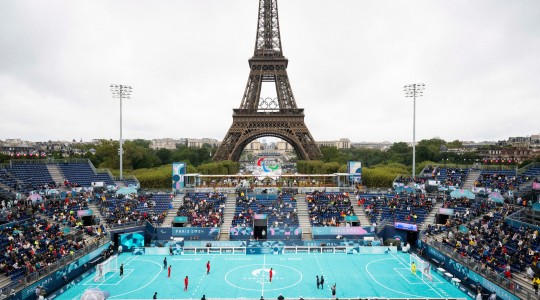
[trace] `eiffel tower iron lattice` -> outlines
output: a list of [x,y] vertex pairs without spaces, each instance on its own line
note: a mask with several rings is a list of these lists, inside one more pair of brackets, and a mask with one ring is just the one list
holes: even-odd
[[[233,110],[233,123],[219,147],[214,157],[214,161],[230,160],[238,161],[243,150],[247,144],[256,139],[265,136],[271,136],[279,138],[290,144],[295,150],[299,159],[306,160],[321,158],[322,154],[310,133],[304,121],[304,112],[303,108],[298,108],[290,85],[287,73],[288,59],[283,56],[279,26],[277,0],[260,0],[255,47],[253,58],[249,59],[250,73],[240,107]],[[261,98],[261,89],[263,82],[275,83],[277,99],[267,98]]]

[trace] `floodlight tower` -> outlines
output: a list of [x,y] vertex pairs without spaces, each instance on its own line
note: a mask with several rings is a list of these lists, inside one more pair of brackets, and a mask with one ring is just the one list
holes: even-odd
[[423,92],[425,88],[425,84],[421,83],[416,83],[418,84],[409,84],[404,86],[404,89],[405,97],[412,97],[413,99],[413,155],[412,170],[412,174],[413,180],[415,177],[415,168],[416,164],[415,155],[415,126],[416,104],[416,98],[419,97],[423,96]]
[[120,167],[120,180],[123,180],[123,149],[122,126],[122,99],[130,99],[132,91],[132,86],[111,84],[110,89],[112,93],[112,97],[120,99],[120,134],[119,145]]

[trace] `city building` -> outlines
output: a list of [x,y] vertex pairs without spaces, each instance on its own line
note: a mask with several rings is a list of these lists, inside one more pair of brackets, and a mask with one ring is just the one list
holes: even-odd
[[380,151],[385,151],[389,149],[393,144],[394,143],[386,141],[384,142],[379,142],[381,143],[373,142],[362,142],[352,143],[351,146],[353,148],[375,149],[382,150]]
[[483,157],[484,161],[487,161],[493,163],[519,163],[529,158],[533,157],[533,151],[529,149],[525,148],[510,148],[506,149],[488,149],[484,150],[484,149],[478,151],[478,154]]
[[338,149],[346,149],[351,148],[351,143],[350,139],[346,138],[342,138],[336,141],[320,141],[316,142],[319,147],[324,146],[331,147],[335,147]]
[[164,138],[160,139],[155,139],[151,140],[151,142],[150,147],[155,150],[162,149],[166,149],[173,150],[177,148],[177,145],[186,143],[186,142],[185,138],[184,140],[178,139],[180,140],[169,138]]
[[220,141],[219,141],[216,139],[207,138],[197,139],[188,138],[187,141],[187,146],[190,147],[198,148],[202,148],[204,144],[207,144],[213,147],[217,147],[220,145]]

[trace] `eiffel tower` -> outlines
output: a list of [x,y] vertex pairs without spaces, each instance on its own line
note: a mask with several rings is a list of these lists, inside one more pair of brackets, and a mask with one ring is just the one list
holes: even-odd
[[[260,0],[258,17],[256,43],[253,57],[249,59],[250,73],[240,107],[233,110],[233,122],[214,157],[214,161],[230,160],[238,161],[243,150],[249,142],[264,136],[271,136],[279,138],[289,143],[295,150],[300,160],[308,160],[320,158],[322,154],[310,133],[304,121],[304,112],[302,108],[298,108],[290,85],[287,73],[288,59],[283,56],[279,28],[277,0]],[[275,83],[277,99],[267,98],[261,98],[261,89],[263,82]]]

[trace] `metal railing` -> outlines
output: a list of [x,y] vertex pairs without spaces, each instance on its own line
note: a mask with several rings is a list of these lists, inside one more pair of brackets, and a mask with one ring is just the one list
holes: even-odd
[[[410,300],[410,298],[391,298],[377,297],[373,298],[372,296],[368,297],[360,297],[361,300],[362,298],[367,299],[388,300]],[[469,298],[431,298],[429,299],[448,300],[466,300]],[[334,300],[337,298],[308,298],[311,300]],[[238,300],[238,298],[214,298],[214,297],[211,299],[220,300]],[[339,297],[339,299],[344,300],[359,300],[359,298],[345,298]],[[288,300],[292,297],[287,297]]]
[[437,167],[435,166],[442,168],[455,168],[467,169],[482,170],[516,170],[516,165],[487,165],[478,163],[468,163],[470,164],[462,163],[454,163],[446,162],[448,163],[441,162],[440,164],[430,165],[426,165],[426,167],[430,166],[431,167]]
[[17,159],[15,160],[10,160],[10,167],[14,164],[49,164],[68,163],[92,163],[87,159],[34,159],[30,160],[26,159]]
[[108,242],[108,240],[104,238],[98,240],[86,245],[86,247],[75,252],[73,254],[67,255],[63,257],[57,261],[40,269],[35,272],[30,274],[25,277],[12,281],[8,284],[0,288],[0,293],[5,295],[9,295],[12,289],[18,291],[29,286],[39,280],[65,266],[70,263],[95,250],[101,246]]
[[518,169],[518,174],[521,174],[525,172],[529,169],[535,167],[540,167],[540,162],[533,162],[523,167]]
[[109,169],[103,169],[97,168],[96,170],[95,168],[95,173],[98,174],[102,173],[106,173],[110,175],[110,177],[114,179],[114,177],[110,171]]
[[[117,223],[108,224],[109,228],[112,230],[116,230],[124,228],[138,227],[143,226],[146,224],[147,220],[140,220],[136,221],[132,221],[124,223],[119,224]],[[156,225],[156,223],[154,223],[150,222],[154,225]]]
[[[131,180],[135,181],[138,186],[140,187],[140,183],[136,177],[135,175],[131,175],[127,174],[123,175],[123,179],[121,180],[119,176],[113,176],[111,172],[107,169],[107,172],[110,174],[114,181],[120,181],[125,182],[123,181]],[[98,173],[101,173],[101,170],[98,170]],[[160,189],[161,191],[164,189]]]
[[538,299],[530,285],[527,287],[513,279],[505,278],[503,274],[487,268],[482,269],[480,264],[475,260],[471,258],[463,257],[458,253],[453,251],[451,247],[435,240],[428,240],[427,244],[438,250],[459,263],[508,291],[522,299]]

